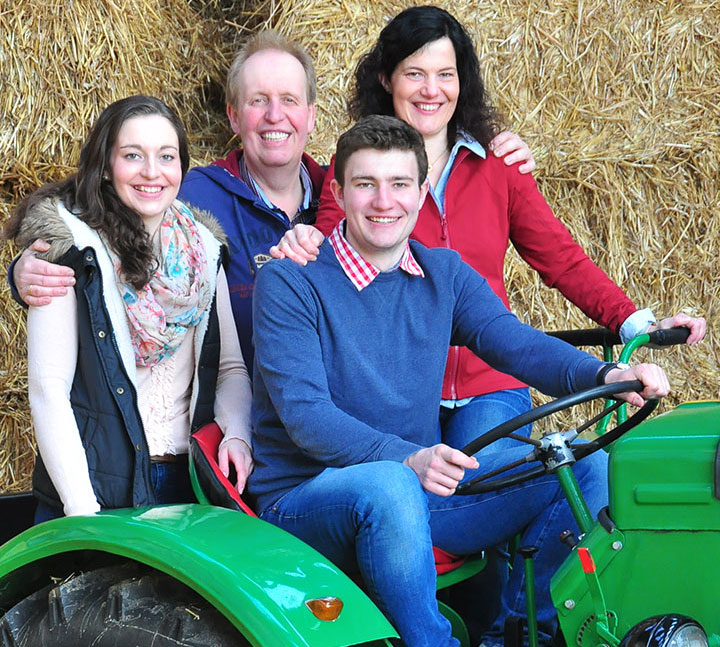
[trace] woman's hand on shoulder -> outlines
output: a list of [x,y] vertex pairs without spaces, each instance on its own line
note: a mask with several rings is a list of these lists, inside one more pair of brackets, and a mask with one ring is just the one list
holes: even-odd
[[509,131],[504,131],[496,135],[490,143],[489,147],[496,157],[504,158],[504,163],[508,166],[519,163],[518,171],[523,174],[532,173],[536,168],[536,164],[532,152],[527,144],[517,135]]
[[13,268],[13,278],[17,292],[24,302],[29,306],[39,306],[48,305],[54,297],[67,295],[67,288],[73,286],[75,282],[73,270],[65,266],[50,263],[36,257],[35,253],[48,251],[50,245],[42,240],[37,240],[20,255]]
[[228,477],[230,464],[234,466],[237,476],[236,488],[240,495],[244,491],[248,477],[252,473],[254,466],[252,451],[248,444],[243,440],[239,438],[230,438],[221,442],[218,452],[218,464],[223,474]]
[[317,229],[311,225],[299,224],[286,232],[281,240],[275,245],[270,248],[271,257],[280,259],[287,258],[303,266],[309,261],[315,261],[318,255],[320,246],[324,239],[323,234]]

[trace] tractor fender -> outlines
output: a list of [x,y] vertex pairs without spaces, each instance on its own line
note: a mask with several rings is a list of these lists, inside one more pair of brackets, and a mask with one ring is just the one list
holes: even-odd
[[[29,593],[55,578],[69,575],[62,572],[62,557],[74,553],[101,553],[139,562],[166,573],[189,586],[227,617],[240,632],[255,645],[332,646],[340,647],[398,636],[391,625],[367,596],[343,573],[319,553],[288,533],[266,522],[242,513],[208,505],[184,504],[107,511],[87,516],[65,517],[34,526],[0,547],[0,613]],[[318,620],[305,604],[309,599],[340,597],[344,606],[337,620],[331,622]]]

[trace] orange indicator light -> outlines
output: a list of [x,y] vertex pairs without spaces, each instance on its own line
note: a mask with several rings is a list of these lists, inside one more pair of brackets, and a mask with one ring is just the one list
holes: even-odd
[[326,597],[324,598],[314,599],[304,602],[314,616],[323,621],[333,621],[338,618],[343,608],[343,602],[339,598],[333,597]]

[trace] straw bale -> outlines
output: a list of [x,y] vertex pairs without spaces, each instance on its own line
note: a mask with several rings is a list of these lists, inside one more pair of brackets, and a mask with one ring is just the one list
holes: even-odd
[[[668,401],[718,397],[720,346],[713,326],[720,303],[718,208],[720,204],[720,113],[716,106],[720,88],[720,3],[715,0],[581,0],[462,0],[439,3],[466,24],[476,43],[489,92],[510,126],[530,144],[538,163],[537,181],[547,200],[593,259],[640,305],[652,307],[660,316],[682,311],[705,315],[711,323],[707,341],[698,348],[648,352],[644,355],[666,366],[677,391]],[[237,3],[227,0],[105,1],[53,0],[43,3],[0,0],[0,223],[20,196],[44,181],[64,176],[72,169],[89,124],[110,101],[135,92],[155,94],[177,108],[189,129],[194,162],[206,162],[235,143],[225,121],[223,91],[225,70],[240,41],[255,28],[272,26],[305,44],[316,62],[319,85],[316,128],[308,152],[327,163],[338,134],[347,127],[346,102],[356,61],[372,44],[385,22],[412,2],[339,0],[259,0]],[[26,398],[24,313],[10,302],[6,286],[0,283],[0,492],[26,489],[34,451]],[[550,288],[510,249],[506,270],[512,306],[521,318],[547,330],[588,326],[592,322]],[[16,251],[9,244],[0,248],[0,260],[5,266]]]
[[[0,284],[0,378],[0,493],[25,490],[28,486],[28,476],[34,460],[34,444],[27,402],[26,359],[25,346],[25,315],[19,307],[10,306],[9,290],[4,279]],[[8,265],[15,252],[13,245],[1,245],[0,250],[0,266],[4,268]],[[6,197],[0,197],[0,223],[9,213],[11,202]]]
[[0,60],[5,88],[0,95],[4,117],[0,126],[0,176],[17,191],[24,191],[52,178],[67,175],[73,168],[89,126],[106,105],[129,94],[144,93],[160,97],[176,109],[187,124],[196,156],[215,148],[217,128],[225,124],[207,111],[206,104],[223,82],[229,48],[219,37],[223,25],[215,20],[204,19],[185,0],[175,0],[161,4],[142,1],[115,0],[96,3],[50,0],[43,3],[25,1],[10,3],[12,7],[0,12]]

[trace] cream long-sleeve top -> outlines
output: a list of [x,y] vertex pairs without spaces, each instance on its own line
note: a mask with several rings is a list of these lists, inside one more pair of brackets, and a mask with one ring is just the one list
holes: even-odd
[[[100,509],[91,484],[86,457],[70,402],[70,396],[78,353],[76,296],[72,289],[64,296],[54,298],[50,305],[30,308],[28,312],[28,374],[29,396],[36,439],[45,465],[62,502],[66,515],[93,513]],[[136,367],[138,406],[151,456],[188,453],[191,396],[195,367],[193,333],[189,331],[176,353],[153,368]],[[221,268],[217,277],[216,301],[221,343],[220,362],[214,409],[215,420],[227,438],[240,438],[252,447],[250,421],[251,389],[248,371],[243,359],[232,314],[226,277]]]

